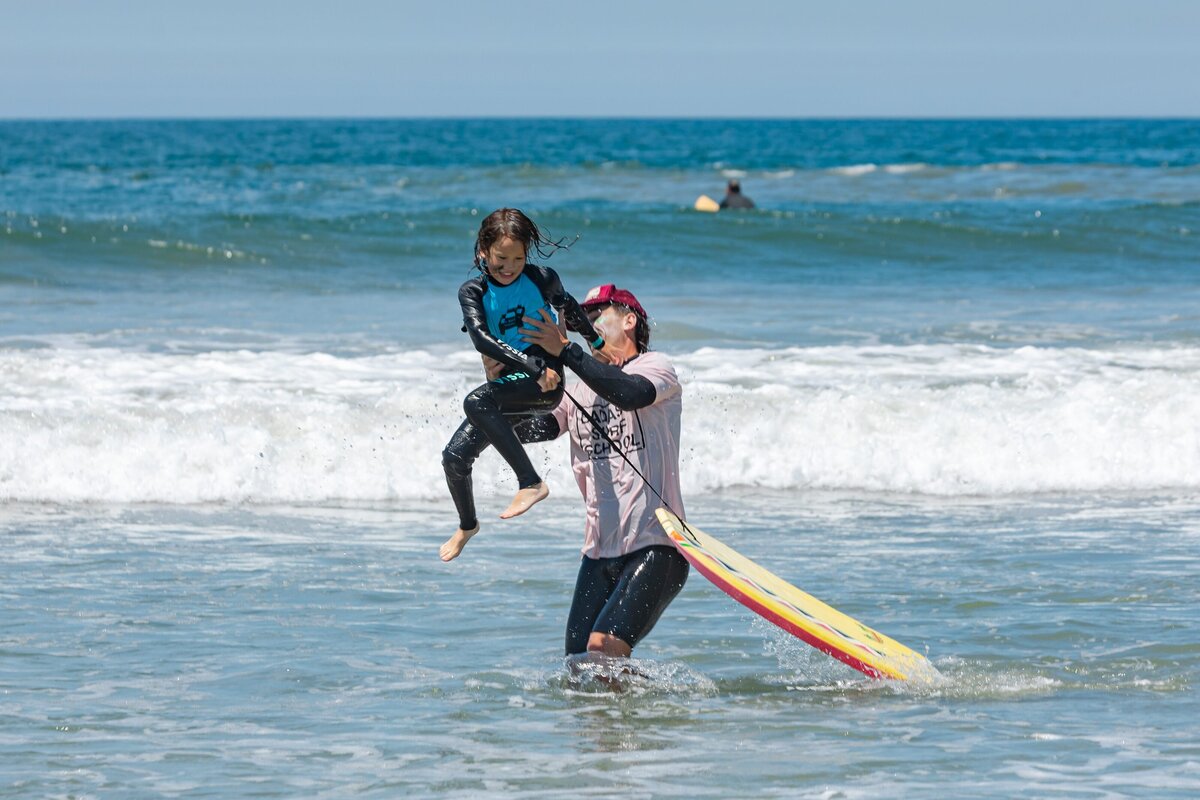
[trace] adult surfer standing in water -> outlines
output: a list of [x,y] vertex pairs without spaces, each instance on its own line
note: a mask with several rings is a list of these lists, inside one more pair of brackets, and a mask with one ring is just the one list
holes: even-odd
[[[649,327],[646,312],[632,293],[609,284],[592,289],[580,304],[606,345],[590,353],[566,338],[558,324],[543,311],[538,319],[525,317],[524,336],[581,378],[552,413],[531,419],[518,430],[523,442],[542,441],[570,433],[572,468],[586,505],[584,546],[566,631],[565,650],[568,657],[592,652],[612,657],[629,657],[634,646],[646,636],[685,583],[689,569],[686,559],[677,551],[656,519],[655,510],[665,503],[679,516],[684,515],[679,478],[679,461],[682,388],[671,362],[661,353],[649,351]],[[490,372],[500,369],[497,362],[484,360]]]
[[685,584],[689,566],[659,525],[654,511],[664,503],[683,516],[679,464],[682,387],[667,356],[649,350],[649,326],[646,312],[632,293],[609,284],[592,289],[580,304],[607,345],[589,356],[578,344],[568,342],[559,327],[546,318],[528,321],[534,331],[525,338],[552,353],[560,353],[564,364],[583,381],[552,413],[561,429],[570,433],[572,468],[587,507],[583,553],[566,630],[566,654],[596,653],[627,658]]

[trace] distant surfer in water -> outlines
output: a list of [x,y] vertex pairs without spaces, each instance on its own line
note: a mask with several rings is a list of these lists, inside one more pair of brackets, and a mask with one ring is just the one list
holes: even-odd
[[572,468],[587,508],[583,552],[567,623],[565,647],[566,655],[599,654],[611,657],[629,657],[634,646],[647,635],[685,583],[690,568],[657,521],[655,511],[664,501],[680,516],[684,515],[679,478],[679,461],[682,388],[671,362],[663,354],[649,350],[650,330],[646,312],[632,293],[608,283],[590,291],[581,305],[606,344],[602,350],[585,351],[579,344],[570,342],[546,312],[526,320],[526,340],[558,360],[582,380],[550,415],[539,418],[528,435],[547,439],[570,433]]
[[565,291],[555,270],[526,262],[531,249],[545,257],[561,245],[544,237],[532,220],[516,208],[501,208],[483,219],[475,242],[475,264],[481,274],[465,282],[457,292],[466,330],[477,350],[496,365],[487,382],[470,392],[463,402],[466,417],[442,453],[447,484],[459,515],[459,528],[439,549],[443,561],[454,559],[479,528],[475,509],[471,476],[473,462],[488,444],[493,445],[516,474],[519,488],[508,508],[499,516],[503,519],[519,516],[548,495],[548,490],[525,453],[518,427],[539,415],[549,414],[562,398],[561,357],[525,340],[520,331],[523,317],[537,314],[558,326],[555,311],[561,312],[568,327],[579,333],[599,352],[605,345],[576,300]]
[[719,204],[719,209],[754,209],[755,205],[752,200],[743,194],[739,180],[732,179],[728,181],[726,194]]

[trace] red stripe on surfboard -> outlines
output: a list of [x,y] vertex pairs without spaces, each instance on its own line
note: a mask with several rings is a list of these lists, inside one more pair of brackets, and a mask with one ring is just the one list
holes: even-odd
[[816,637],[768,608],[762,603],[738,589],[701,563],[683,546],[672,539],[680,553],[707,578],[728,595],[749,608],[779,627],[801,639],[811,646],[863,673],[872,678],[883,679],[903,676],[891,676],[827,642]]

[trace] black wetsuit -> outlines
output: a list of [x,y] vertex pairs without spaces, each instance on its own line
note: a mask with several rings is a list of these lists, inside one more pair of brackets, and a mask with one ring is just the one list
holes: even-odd
[[566,629],[565,652],[567,656],[586,653],[591,632],[599,632],[618,637],[632,648],[651,630],[665,609],[683,587],[689,573],[689,565],[685,558],[672,545],[651,545],[619,557],[594,559],[586,556],[582,558]]
[[[561,362],[533,344],[519,349],[497,337],[490,328],[484,300],[490,284],[504,289],[483,274],[464,282],[458,294],[466,331],[479,352],[503,363],[505,368],[499,377],[476,388],[463,400],[466,417],[443,451],[443,464],[448,486],[458,512],[460,528],[468,531],[477,525],[471,479],[472,463],[489,443],[493,445],[517,475],[520,489],[534,486],[541,480],[524,450],[522,442],[538,441],[536,415],[545,415],[557,406],[563,395],[563,385],[550,392],[543,392],[536,382],[548,367],[561,373]],[[563,316],[569,329],[602,346],[602,341],[576,300],[564,290],[557,273],[545,266],[526,264],[519,279],[528,278],[546,302]],[[536,312],[523,306],[497,310],[499,330],[517,330],[522,316],[535,317]]]
[[755,209],[755,203],[739,191],[728,191],[718,206],[722,209]]

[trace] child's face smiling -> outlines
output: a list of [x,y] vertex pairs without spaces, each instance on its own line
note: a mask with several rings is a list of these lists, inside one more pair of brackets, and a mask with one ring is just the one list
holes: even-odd
[[487,252],[482,255],[486,258],[488,273],[495,282],[502,285],[509,285],[520,276],[525,266],[526,252],[525,246],[518,240],[508,237],[502,237],[490,246]]

